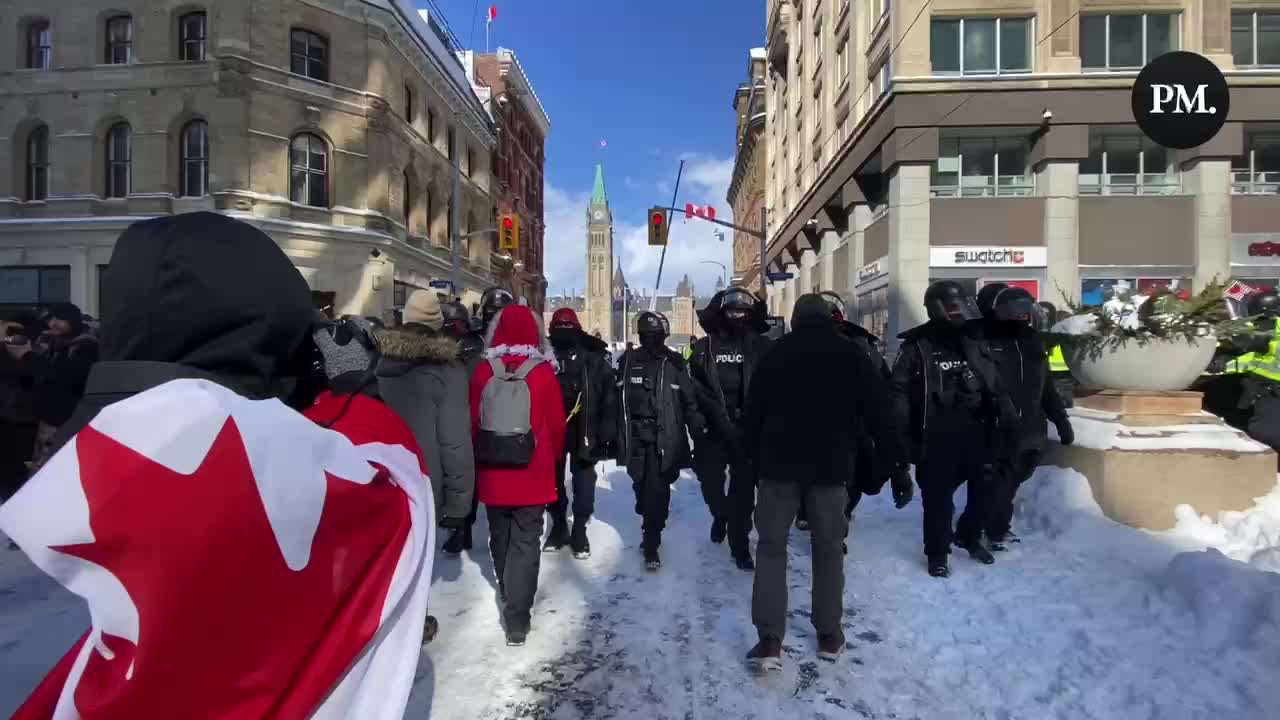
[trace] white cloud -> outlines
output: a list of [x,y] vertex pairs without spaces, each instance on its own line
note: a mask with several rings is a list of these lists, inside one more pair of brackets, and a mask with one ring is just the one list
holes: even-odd
[[[586,211],[590,192],[571,193],[548,184],[545,193],[546,246],[544,271],[548,279],[550,295],[575,290],[581,294],[585,287]],[[680,213],[673,216],[661,285],[662,293],[672,293],[683,275],[688,274],[700,294],[710,294],[723,271],[720,266],[703,261],[722,263],[727,271],[726,280],[732,275],[733,230],[696,219],[686,221]],[[725,199],[733,168],[733,159],[687,154],[679,205],[690,202],[700,206],[714,205],[719,219],[732,221],[732,213]],[[648,246],[647,226],[640,222],[631,222],[615,210],[615,267],[619,257],[630,286],[652,292],[662,252],[661,248]],[[725,231],[725,242],[717,241],[715,230]],[[671,192],[671,184],[666,184],[666,194]]]

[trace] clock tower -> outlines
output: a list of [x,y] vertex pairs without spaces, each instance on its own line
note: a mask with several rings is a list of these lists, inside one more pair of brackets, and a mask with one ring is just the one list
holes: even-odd
[[613,232],[612,217],[607,200],[602,166],[598,163],[591,198],[587,210],[587,274],[585,331],[592,334],[598,332],[606,342],[614,342],[620,329],[613,327]]

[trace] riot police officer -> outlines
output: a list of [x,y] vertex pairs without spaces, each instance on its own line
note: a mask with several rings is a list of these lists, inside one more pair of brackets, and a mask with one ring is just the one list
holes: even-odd
[[470,374],[478,363],[483,352],[483,337],[472,330],[469,313],[463,304],[455,300],[441,304],[441,311],[443,319],[442,334],[458,342],[460,349],[459,358]]
[[[988,486],[983,469],[990,463],[991,430],[996,419],[994,398],[983,376],[991,376],[991,368],[975,367],[988,361],[981,356],[979,330],[974,322],[982,317],[974,300],[955,281],[939,281],[930,285],[923,298],[929,322],[899,334],[902,343],[892,372],[891,389],[896,419],[905,433],[921,494],[924,514],[924,546],[930,576],[949,577],[948,555],[953,542],[981,563],[990,564],[995,560],[981,542],[986,517]],[[969,483],[967,507],[953,530],[953,494],[962,483]]]
[[1247,369],[1247,376],[1243,382],[1241,406],[1252,407],[1246,430],[1252,438],[1280,452],[1280,347],[1280,298],[1274,290],[1265,290],[1249,296],[1247,304],[1248,314],[1252,317],[1255,331],[1251,336],[1237,340],[1237,345],[1251,354],[1243,364]]
[[688,435],[702,435],[704,422],[698,408],[695,392],[679,354],[666,347],[666,319],[654,312],[642,312],[636,320],[640,346],[627,351],[619,359],[616,405],[619,409],[616,446],[618,462],[625,465],[632,480],[636,498],[636,511],[642,518],[642,548],[646,569],[656,571],[661,565],[658,549],[669,511],[671,488],[689,457]]
[[[762,334],[768,331],[763,303],[742,287],[730,287],[715,296],[698,317],[707,335],[695,343],[690,363],[690,372],[698,393],[700,407],[707,420],[708,434],[695,442],[694,468],[700,482],[704,499],[712,515],[711,541],[715,543],[723,542],[727,536],[732,557],[740,569],[754,570],[748,539],[752,526],[756,481],[755,470],[742,444],[740,422],[746,394],[753,368],[770,343]],[[729,470],[729,491],[725,493],[725,468]]]
[[[475,327],[460,340],[462,348],[462,359],[470,377],[483,358],[483,349],[485,345],[485,338],[492,320],[501,309],[516,302],[514,296],[504,288],[494,286],[484,291],[481,296],[480,315],[474,323]],[[441,548],[448,554],[457,554],[472,548],[472,530],[477,517],[479,493],[475,493],[471,509],[462,528],[457,528]]]

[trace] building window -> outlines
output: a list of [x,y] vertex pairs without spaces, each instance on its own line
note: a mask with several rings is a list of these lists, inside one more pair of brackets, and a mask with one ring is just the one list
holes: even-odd
[[110,128],[106,137],[106,198],[125,198],[131,193],[132,133],[130,125],[126,123],[117,123]]
[[1106,71],[1139,69],[1152,59],[1180,47],[1179,26],[1180,15],[1168,13],[1128,14],[1113,13],[1084,15],[1080,16],[1081,52],[1082,67],[1086,70]]
[[426,233],[429,239],[432,234],[432,224],[434,219],[433,198],[429,189],[424,194],[425,215],[426,229]]
[[1032,20],[1028,18],[960,18],[956,19],[934,19],[931,24],[931,56],[932,70],[935,75],[998,74],[1029,73],[1032,66]]
[[1280,67],[1280,12],[1242,11],[1233,11],[1231,33],[1232,50],[1236,67]]
[[39,69],[46,70],[51,68],[52,50],[52,40],[51,27],[48,20],[37,20],[32,22],[27,26],[26,41],[26,68],[31,69]]
[[427,139],[429,143],[434,143],[436,136],[435,130],[436,122],[436,116],[434,110],[428,108],[427,119]]
[[48,194],[49,150],[49,135],[47,126],[42,125],[33,129],[28,137],[26,162],[27,166],[25,201],[42,201],[46,199]]
[[291,64],[290,68],[292,73],[327,83],[329,77],[329,48],[327,40],[317,34],[303,30],[292,30],[291,35]]
[[129,64],[132,60],[133,32],[132,16],[123,15],[109,18],[106,24],[105,64]]
[[0,304],[42,305],[70,301],[70,267],[65,265],[44,267],[34,266],[0,267]]
[[1248,136],[1247,149],[1244,157],[1233,160],[1233,192],[1240,194],[1280,194],[1280,134],[1256,134]]
[[475,169],[475,153],[473,149],[468,148],[466,152],[466,173],[468,177],[472,177]]
[[293,202],[316,207],[328,207],[328,147],[325,141],[313,134],[302,134],[295,137],[291,143],[290,164],[290,197]]
[[1098,134],[1090,138],[1090,156],[1080,166],[1079,185],[1081,194],[1123,195],[1170,194],[1176,192],[1178,185],[1172,154],[1165,148],[1139,134]]
[[838,84],[842,86],[848,82],[850,71],[850,61],[849,38],[847,34],[840,42],[837,48],[837,78]]
[[184,126],[181,135],[181,195],[187,197],[200,197],[208,194],[209,152],[208,124],[202,120],[193,120]]
[[1031,194],[1032,184],[1027,168],[1029,148],[1025,137],[1010,136],[1006,137],[942,137],[939,146],[939,156],[934,166],[931,181],[931,192],[934,197],[967,197],[1022,196]]
[[207,20],[206,12],[191,12],[183,15],[179,21],[179,54],[180,60],[188,62],[202,62],[206,60]]
[[402,173],[402,205],[404,222],[407,229],[411,230],[410,223],[412,212],[412,203],[411,182],[409,173],[407,170]]
[[412,125],[415,119],[414,96],[412,88],[406,83],[404,97],[405,101],[403,114],[406,121]]
[[450,163],[454,162],[455,156],[455,131],[453,127],[449,127],[447,130],[446,141],[447,139],[447,158]]

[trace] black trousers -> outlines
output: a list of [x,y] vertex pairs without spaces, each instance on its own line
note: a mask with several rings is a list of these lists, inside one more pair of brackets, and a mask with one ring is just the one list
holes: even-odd
[[1259,396],[1253,405],[1253,410],[1248,422],[1246,431],[1249,436],[1275,450],[1280,453],[1280,396],[1273,394]]
[[[726,444],[718,438],[708,437],[701,442],[695,450],[693,461],[694,469],[698,477],[704,499],[714,519],[724,521],[727,526],[727,536],[731,552],[736,556],[749,552],[749,535],[752,529],[757,477],[753,464],[746,457],[735,457]],[[727,494],[725,474],[727,468],[729,473]]]
[[0,501],[6,500],[18,491],[25,483],[29,474],[25,464],[32,458],[38,426],[34,423],[14,424],[0,422]]
[[570,503],[567,492],[565,477],[567,468],[571,474],[573,495],[572,504],[572,512],[575,522],[586,522],[592,516],[594,509],[595,489],[597,478],[596,466],[594,462],[585,462],[569,454],[559,459],[556,468],[557,501],[547,507],[555,523],[566,524]]
[[544,506],[508,507],[486,506],[490,530],[490,548],[500,592],[504,600],[503,614],[507,629],[529,631],[531,612],[537,588],[540,567]]
[[[956,432],[935,432],[928,437],[925,455],[917,465],[916,479],[921,491],[923,510],[923,528],[925,555],[931,558],[945,557],[949,553],[952,540],[960,544],[969,544],[980,540],[986,525],[990,504],[989,498],[991,490],[986,467],[989,463],[986,437],[980,433],[960,431]],[[968,483],[968,497],[965,509],[957,521],[953,533],[954,493],[964,483]]]
[[655,444],[643,443],[632,446],[631,459],[627,466],[632,479],[636,502],[636,513],[642,517],[643,544],[647,547],[659,547],[662,533],[668,520],[671,496],[671,487],[678,477],[678,469],[674,467],[664,472],[661,468],[662,459]]
[[1014,510],[1014,504],[1018,487],[1032,475],[1039,463],[1041,453],[1036,450],[1022,452],[1015,457],[998,459],[991,465],[990,489],[990,505],[985,529],[988,537],[993,539],[1002,537],[1010,531]]
[[[848,498],[844,509],[844,513],[846,521],[850,521],[853,513],[859,503],[862,496],[861,490],[856,487],[856,484],[852,482],[846,485],[846,490]],[[796,520],[807,522],[809,518],[807,504],[808,502],[806,494],[802,494]]]

